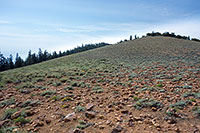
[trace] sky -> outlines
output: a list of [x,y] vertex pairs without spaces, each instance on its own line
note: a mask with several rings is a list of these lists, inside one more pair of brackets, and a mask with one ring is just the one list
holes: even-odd
[[149,32],[156,31],[163,33],[167,31],[182,35],[188,36],[196,38],[200,38],[200,0],[0,0],[0,50],[7,58],[11,53],[14,57],[18,52],[21,57],[25,58],[30,50],[37,53],[39,48],[50,52],[57,51],[65,51],[84,44],[104,42],[111,43],[113,44],[121,40],[128,39],[130,35],[142,36]]

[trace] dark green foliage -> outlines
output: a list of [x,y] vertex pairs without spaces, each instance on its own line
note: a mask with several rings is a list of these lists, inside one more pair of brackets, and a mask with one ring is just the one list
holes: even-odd
[[69,55],[80,52],[105,46],[110,45],[107,43],[101,42],[103,43],[93,44],[88,44],[80,46],[77,47],[71,50],[69,50],[62,52],[60,51],[58,55],[55,50],[52,54],[48,53],[45,49],[44,53],[39,47],[39,51],[38,54],[34,53],[32,55],[31,50],[28,53],[28,55],[25,61],[20,57],[18,53],[16,55],[15,63],[13,63],[13,59],[11,54],[9,58],[5,58],[0,52],[0,71],[4,71],[10,69],[17,68],[25,66],[34,64],[48,60],[60,57],[67,55]]
[[191,97],[200,98],[200,93],[188,92],[186,93],[185,93],[181,96],[186,97]]
[[66,78],[62,78],[59,80],[63,83],[64,83],[70,79]]
[[52,85],[56,87],[60,86],[61,84],[61,82],[55,81],[57,82],[53,82]]
[[178,109],[176,108],[171,108],[169,109],[165,112],[168,116],[173,117],[179,117]]
[[[16,126],[12,127],[1,127],[0,129],[0,133],[12,133],[15,128],[19,128]],[[17,133],[24,133],[22,130],[22,132],[18,131]],[[26,133],[26,132],[25,131],[25,133]]]
[[8,106],[14,104],[15,104],[15,98],[13,96],[12,98],[5,100],[0,103],[0,107]]
[[146,99],[141,99],[137,101],[133,106],[137,109],[141,109],[147,107],[152,107],[159,108],[163,107],[162,103],[161,103],[158,101]]
[[9,108],[5,110],[3,115],[1,119],[4,120],[8,119],[12,116],[11,115],[18,111],[15,107],[15,109]]
[[188,105],[189,104],[191,104],[191,101],[190,100],[186,100],[184,101],[180,101],[174,104],[171,104],[170,107],[173,108],[175,107],[176,108],[182,109]]
[[62,88],[67,91],[69,90],[73,90],[75,89],[71,86],[67,86],[67,87]]
[[30,119],[26,119],[22,116],[17,117],[19,118],[14,119],[15,124],[16,123],[21,123],[19,124],[23,125],[30,122],[31,120]]
[[[188,37],[179,35],[175,35],[175,33],[164,32],[163,34],[162,34],[158,32],[151,32],[153,33],[148,33],[145,35],[150,36],[161,36],[168,37],[172,37],[180,39],[190,40],[190,39],[189,35]],[[193,40],[196,41],[198,40]]]
[[24,89],[23,89],[18,90],[22,93],[27,94],[31,93],[30,92],[30,90]]
[[200,107],[197,107],[197,106],[193,108],[193,111],[195,115],[199,118],[200,118]]
[[85,107],[79,105],[79,106],[76,107],[76,112],[84,112],[85,111]]
[[157,87],[164,87],[164,85],[162,84],[158,84]]
[[43,92],[42,91],[41,96],[52,95],[56,93],[56,91],[54,90],[48,90]]
[[25,101],[19,105],[19,107],[23,107],[24,108],[28,106],[35,106],[41,103],[39,102],[41,101],[35,100],[29,100]]
[[88,127],[94,125],[92,123],[88,123],[83,120],[80,120],[78,125],[75,127],[81,129],[82,130]]
[[100,86],[95,87],[93,88],[93,92],[97,93],[101,93],[104,92],[104,88],[103,90]]

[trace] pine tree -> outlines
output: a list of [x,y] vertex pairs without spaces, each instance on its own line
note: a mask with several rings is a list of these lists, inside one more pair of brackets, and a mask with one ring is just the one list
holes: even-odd
[[26,65],[30,65],[34,63],[33,62],[32,57],[31,50],[29,50],[27,59],[26,59],[25,63]]
[[13,57],[10,53],[10,57],[8,59],[9,69],[13,69],[14,68]]
[[130,35],[130,40],[132,40],[132,35]]
[[3,55],[3,53],[2,55],[0,51],[0,71],[4,71],[6,68],[5,64],[6,66],[6,59]]
[[15,68],[21,67],[24,66],[24,62],[22,58],[20,57],[18,53],[16,55],[15,64]]
[[40,62],[44,61],[44,56],[42,51],[40,47],[39,49],[38,56],[38,61]]

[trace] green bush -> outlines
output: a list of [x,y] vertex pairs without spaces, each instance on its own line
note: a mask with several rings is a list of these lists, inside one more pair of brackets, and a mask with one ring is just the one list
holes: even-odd
[[58,82],[54,82],[51,84],[55,87],[57,87],[61,85],[61,82],[57,81]]
[[135,108],[140,110],[141,109],[147,107],[152,107],[159,108],[163,107],[162,103],[161,103],[158,101],[146,99],[141,99],[139,100],[133,105]]
[[93,88],[93,92],[97,93],[101,93],[105,91],[100,87],[98,86]]
[[81,129],[82,130],[92,125],[91,123],[88,123],[83,120],[80,120],[78,125],[75,127]]
[[191,104],[191,101],[190,100],[186,100],[184,101],[180,101],[174,104],[171,104],[170,107],[172,108],[176,107],[174,108],[182,109],[188,105],[189,104]]
[[56,91],[54,90],[48,90],[43,92],[42,91],[41,96],[52,95],[56,93]]
[[12,116],[11,115],[18,111],[15,107],[15,109],[9,108],[5,110],[3,115],[1,119],[4,120],[8,119]]
[[162,84],[158,84],[157,87],[161,87],[160,88],[165,86]]
[[193,110],[194,114],[199,118],[200,118],[200,107],[194,107]]
[[67,87],[62,88],[67,91],[69,90],[73,90],[75,89],[71,86],[67,86]]
[[62,78],[61,77],[60,82],[64,83],[68,81],[70,79],[66,78]]
[[85,107],[79,105],[79,106],[76,107],[76,112],[84,112],[85,111]]
[[0,103],[0,107],[3,108],[1,107],[8,106],[14,104],[15,104],[15,98],[13,96],[12,98],[5,100]]
[[15,124],[16,123],[21,123],[19,124],[23,125],[30,122],[31,120],[30,119],[26,119],[22,116],[17,117],[19,118],[14,119]]

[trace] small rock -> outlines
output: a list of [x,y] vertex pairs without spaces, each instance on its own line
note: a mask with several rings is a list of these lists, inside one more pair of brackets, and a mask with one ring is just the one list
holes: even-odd
[[169,125],[170,124],[175,124],[176,122],[176,120],[175,119],[171,119],[167,121]]
[[67,122],[71,121],[76,119],[76,115],[74,111],[73,113],[69,113],[68,115],[64,117],[64,121]]
[[142,118],[140,117],[134,117],[134,120],[137,121],[142,121]]
[[99,119],[104,119],[104,116],[103,115],[99,115]]
[[9,122],[8,118],[7,120],[1,121],[0,122],[0,127],[4,126],[5,124]]
[[87,111],[85,114],[86,117],[90,119],[95,118],[96,114],[95,112],[91,111]]
[[107,126],[104,125],[99,125],[99,129],[103,129]]
[[51,120],[49,119],[47,119],[45,120],[46,124],[50,124],[51,122]]
[[130,112],[127,110],[122,110],[121,113],[124,114],[128,114]]
[[20,116],[21,115],[21,111],[19,111],[15,112],[15,113],[11,115],[11,119],[14,119]]
[[0,98],[4,98],[2,97],[4,96],[2,92],[0,92]]
[[152,111],[157,111],[157,108],[153,107],[152,106]]
[[175,128],[176,133],[177,132],[180,132],[180,129],[179,128]]
[[25,112],[27,116],[31,116],[35,114],[36,113],[32,110],[26,110]]
[[89,102],[86,106],[86,110],[88,111],[92,110],[92,109],[94,106],[94,104],[90,103]]
[[10,108],[15,108],[17,106],[15,105],[10,105]]
[[122,131],[123,130],[123,126],[122,128],[119,124],[118,126],[112,129],[111,133],[118,133]]
[[75,129],[74,128],[73,133],[84,133],[86,132],[79,129]]
[[44,123],[42,121],[38,120],[37,120],[35,121],[34,121],[32,125],[35,127],[33,128],[44,126]]
[[129,121],[128,124],[129,127],[134,127],[134,123],[131,121]]

